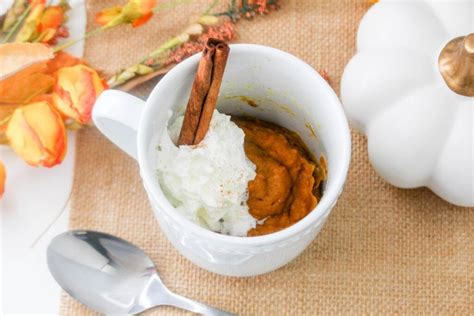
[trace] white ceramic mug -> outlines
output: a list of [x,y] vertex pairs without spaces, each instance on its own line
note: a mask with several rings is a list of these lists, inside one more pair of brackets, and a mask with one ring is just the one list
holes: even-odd
[[[124,92],[109,90],[101,94],[94,107],[93,120],[99,130],[118,146],[138,161],[144,185],[161,228],[169,240],[182,255],[200,267],[219,274],[234,276],[252,276],[272,271],[286,264],[299,255],[312,241],[321,229],[342,191],[349,165],[351,148],[349,127],[341,105],[336,95],[327,83],[314,69],[294,56],[273,48],[256,45],[239,44],[232,45],[220,93],[218,109],[226,113],[252,116],[271,121],[297,132],[316,156],[324,155],[328,163],[328,178],[325,183],[322,199],[314,210],[299,222],[279,232],[257,237],[238,237],[223,235],[207,230],[187,220],[174,209],[163,193],[156,176],[156,143],[169,117],[170,109],[173,113],[184,112],[200,57],[195,55],[183,61],[162,78],[145,102]],[[257,103],[257,107],[249,106],[245,97],[252,99]]]

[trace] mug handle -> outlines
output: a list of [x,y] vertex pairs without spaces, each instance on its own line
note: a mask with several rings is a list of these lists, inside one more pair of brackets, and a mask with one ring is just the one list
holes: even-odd
[[106,90],[100,94],[94,105],[92,113],[92,118],[94,123],[101,133],[105,135],[109,140],[137,161],[137,132],[140,119],[142,113],[145,105],[144,101],[127,93],[117,90]]

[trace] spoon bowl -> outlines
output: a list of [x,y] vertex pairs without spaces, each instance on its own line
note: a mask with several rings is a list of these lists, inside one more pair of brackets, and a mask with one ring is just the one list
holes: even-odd
[[77,230],[66,232],[55,237],[51,242],[47,251],[48,266],[51,273],[60,286],[73,297],[85,305],[98,312],[106,314],[132,314],[139,313],[156,306],[165,305],[177,307],[205,315],[234,315],[223,311],[183,297],[169,291],[162,282],[157,273],[155,266],[148,256],[138,247],[120,238],[104,233],[92,231]]

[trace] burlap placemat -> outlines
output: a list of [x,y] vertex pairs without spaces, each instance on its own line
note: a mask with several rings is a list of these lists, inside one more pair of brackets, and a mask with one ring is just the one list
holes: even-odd
[[[319,236],[301,256],[287,266],[273,273],[253,278],[234,278],[218,276],[196,267],[178,254],[161,233],[153,215],[140,181],[137,164],[105,139],[92,127],[79,133],[70,223],[71,228],[100,230],[114,234],[131,241],[144,249],[156,264],[166,285],[178,293],[244,315],[378,314],[474,314],[474,210],[452,206],[425,189],[401,190],[388,185],[370,167],[367,157],[366,142],[360,134],[353,132],[353,153],[350,171],[344,193]],[[327,70],[337,92],[343,68],[353,53],[358,22],[369,6],[368,0],[285,0],[280,11],[251,22],[239,22],[238,29],[241,42],[264,44],[283,49],[305,60],[315,68]],[[137,30],[123,27],[88,41],[86,47],[86,58],[91,64],[108,72],[137,60],[168,36],[184,26],[190,12],[200,12],[191,7],[183,7],[178,11],[162,13],[150,23]],[[63,315],[94,315],[87,309],[64,294],[61,309]],[[88,1],[89,25],[95,12],[102,8],[121,1],[96,1]],[[146,313],[150,315],[174,315],[182,313],[174,308],[159,308]],[[150,88],[144,87],[136,93],[145,95]],[[204,7],[202,1],[194,6]]]

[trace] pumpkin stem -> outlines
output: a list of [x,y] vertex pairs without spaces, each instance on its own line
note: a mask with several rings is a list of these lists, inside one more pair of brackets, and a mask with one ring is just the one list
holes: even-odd
[[441,52],[438,61],[439,69],[442,76],[449,88],[456,93],[466,96],[474,97],[474,33],[468,34],[470,35],[458,37],[448,42]]

